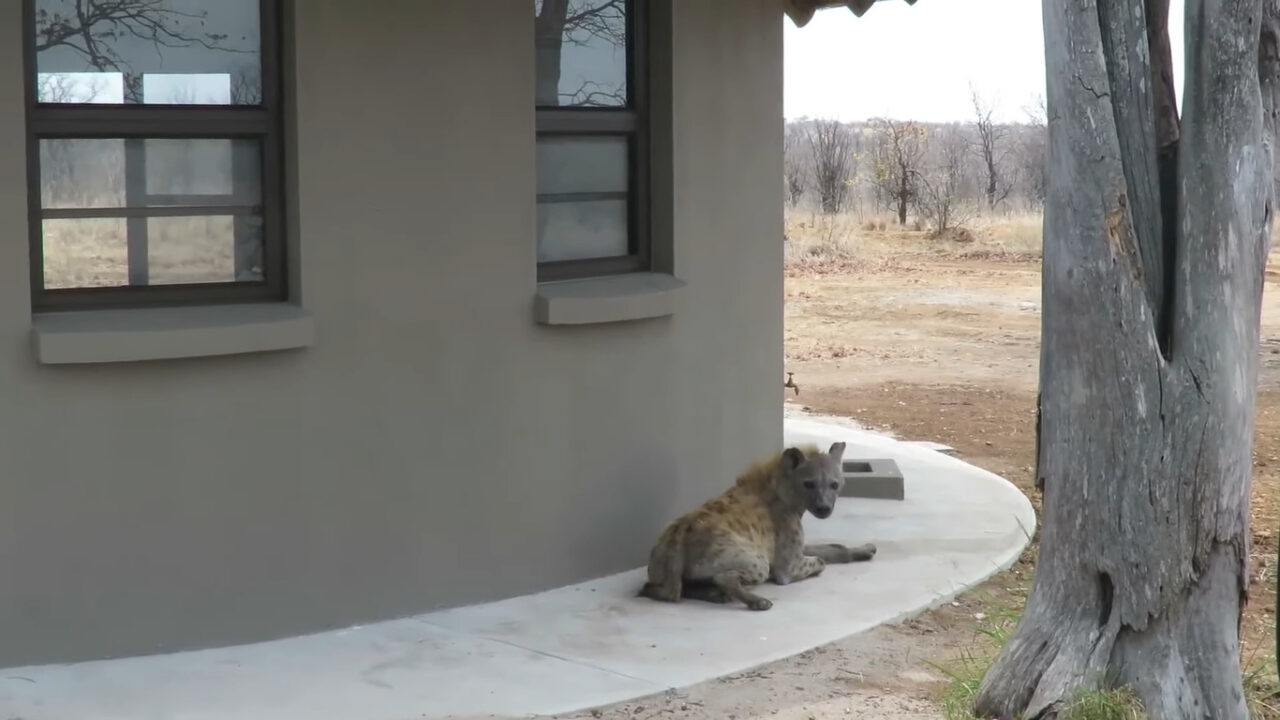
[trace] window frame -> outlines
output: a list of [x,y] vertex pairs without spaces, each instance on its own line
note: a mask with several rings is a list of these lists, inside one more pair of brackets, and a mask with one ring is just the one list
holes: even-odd
[[[35,24],[37,0],[22,0],[22,18],[30,292],[33,312],[97,309],[120,309],[284,301],[288,298],[284,158],[283,15],[282,0],[258,0],[260,45],[261,96],[259,105],[236,105],[39,103]],[[44,288],[44,213],[40,161],[41,139],[104,139],[252,139],[260,145],[260,165],[263,280],[257,281],[207,282],[158,285],[62,288]],[[164,211],[136,213],[129,216],[162,217]],[[125,209],[113,208],[113,217],[127,217]],[[225,213],[210,212],[210,216],[229,216]]]
[[652,0],[624,0],[627,45],[626,76],[628,102],[625,107],[565,107],[535,106],[536,141],[545,137],[585,137],[590,136],[625,137],[628,142],[628,254],[622,256],[546,261],[537,261],[537,281],[541,283],[650,271],[653,264],[651,162],[652,99],[650,89],[652,46],[650,39]]

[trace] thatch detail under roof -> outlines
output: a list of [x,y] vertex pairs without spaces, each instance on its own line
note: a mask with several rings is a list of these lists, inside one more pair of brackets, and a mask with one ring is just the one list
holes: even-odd
[[[879,0],[782,0],[784,11],[792,20],[797,27],[803,27],[810,21],[817,10],[821,9],[839,7],[847,7],[856,16],[860,17]],[[914,5],[917,0],[905,0],[909,5]]]

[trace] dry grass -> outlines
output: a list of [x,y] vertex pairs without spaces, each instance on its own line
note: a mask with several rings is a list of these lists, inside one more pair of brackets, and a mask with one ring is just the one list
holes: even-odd
[[1039,260],[1041,253],[1041,220],[1039,215],[1028,214],[978,217],[966,227],[973,242],[956,242],[956,234],[933,235],[923,224],[909,220],[907,225],[899,226],[894,218],[886,216],[858,216],[853,214],[823,215],[819,213],[792,211],[787,214],[784,237],[786,267],[789,274],[854,274],[885,271],[908,259],[940,258],[985,260],[1004,262],[1025,262]]
[[[120,139],[76,139],[49,139],[41,141],[41,204],[49,209],[108,209],[149,202],[144,198],[130,199],[126,190],[126,146]],[[144,220],[149,280],[153,285],[234,281],[235,221],[225,214],[188,217],[152,217]],[[122,218],[85,218],[81,219],[48,219],[43,222],[44,282],[47,288],[104,287],[128,285],[128,221]],[[150,139],[145,142],[145,192],[161,195],[221,195],[231,200],[238,190],[232,161],[233,141],[218,139]],[[253,192],[254,184],[247,180],[238,191]],[[255,229],[245,226],[250,235]]]
[[[127,238],[126,219],[47,219],[44,224],[44,279],[47,288],[100,287],[128,285]],[[234,280],[233,222],[231,217],[186,217],[182,218],[152,218],[147,221],[148,259],[149,280],[153,284],[171,284],[213,282],[230,282]]]

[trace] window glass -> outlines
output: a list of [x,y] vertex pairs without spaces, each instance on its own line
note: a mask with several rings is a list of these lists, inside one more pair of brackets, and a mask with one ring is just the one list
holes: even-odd
[[[248,281],[262,281],[263,228],[260,143],[254,139],[88,138],[40,140],[41,235],[45,288],[62,288]],[[237,256],[241,270],[237,277]]]
[[258,105],[261,101],[261,40],[259,0],[34,0],[34,39],[37,55],[38,101],[48,103]]
[[624,107],[628,105],[627,60],[627,2],[623,0],[535,0],[537,105],[551,107]]
[[628,252],[628,208],[626,199],[593,201],[540,203],[538,207],[538,260],[542,262],[625,256]]
[[551,194],[574,193],[626,192],[628,188],[628,142],[625,136],[551,136],[538,139],[537,147],[538,195],[543,196]]

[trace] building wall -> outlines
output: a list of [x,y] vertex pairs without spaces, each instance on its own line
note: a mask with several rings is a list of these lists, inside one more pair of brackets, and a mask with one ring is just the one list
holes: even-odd
[[19,2],[0,3],[0,96],[0,229],[0,527],[0,666],[108,657],[262,640],[535,591],[641,565],[662,523],[724,487],[751,456],[775,450],[781,441],[782,320],[781,115],[782,17],[775,0],[678,0],[674,12],[674,266],[688,286],[674,315],[656,320],[567,328],[533,323],[535,276],[531,2],[471,4],[388,0],[377,4],[298,2],[295,17],[296,150],[292,162],[298,291],[317,321],[317,343],[301,351],[184,360],[77,366],[40,366],[31,351]]

